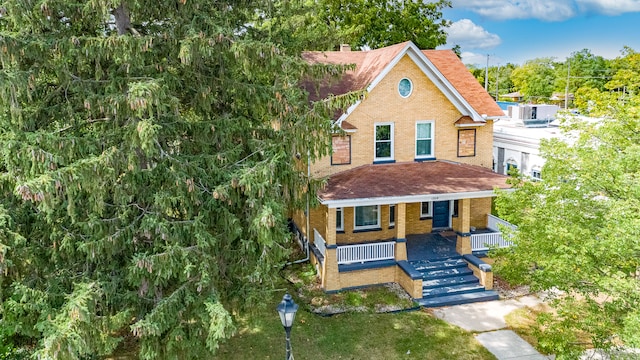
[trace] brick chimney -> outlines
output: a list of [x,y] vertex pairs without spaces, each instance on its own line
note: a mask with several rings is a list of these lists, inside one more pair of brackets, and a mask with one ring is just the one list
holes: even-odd
[[351,48],[349,44],[341,44],[340,47],[340,52],[347,52],[351,51]]

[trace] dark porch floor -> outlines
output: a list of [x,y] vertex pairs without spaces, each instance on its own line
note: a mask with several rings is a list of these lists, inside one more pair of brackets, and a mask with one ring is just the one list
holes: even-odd
[[421,234],[413,235],[407,235],[407,251],[408,261],[431,260],[442,259],[460,255],[456,251],[456,233],[449,231],[446,232]]

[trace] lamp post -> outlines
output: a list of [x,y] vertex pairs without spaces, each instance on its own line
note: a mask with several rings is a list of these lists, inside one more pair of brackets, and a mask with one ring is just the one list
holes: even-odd
[[286,336],[286,356],[285,360],[293,360],[293,357],[291,349],[290,336],[291,329],[299,306],[292,299],[290,294],[286,293],[281,301],[277,307],[278,312],[283,326],[285,330]]

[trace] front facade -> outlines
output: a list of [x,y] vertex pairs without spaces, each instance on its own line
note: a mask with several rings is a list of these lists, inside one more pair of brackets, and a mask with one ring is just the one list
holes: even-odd
[[400,283],[416,300],[423,297],[423,277],[418,275],[414,266],[422,253],[437,254],[438,245],[429,246],[418,237],[426,234],[441,233],[453,240],[455,254],[465,255],[490,243],[487,233],[477,234],[481,229],[490,228],[493,221],[490,215],[491,203],[495,188],[507,188],[506,177],[492,172],[493,121],[505,114],[471,75],[453,52],[446,50],[418,50],[411,41],[381,49],[368,51],[315,52],[305,54],[307,61],[340,64],[355,64],[355,69],[346,73],[340,81],[326,85],[319,97],[329,93],[337,95],[358,90],[366,90],[366,96],[338,118],[335,124],[342,129],[333,136],[333,154],[310,165],[311,176],[328,179],[325,188],[317,194],[319,206],[292,216],[298,231],[311,242],[312,261],[317,267],[324,290],[331,291],[394,282]]

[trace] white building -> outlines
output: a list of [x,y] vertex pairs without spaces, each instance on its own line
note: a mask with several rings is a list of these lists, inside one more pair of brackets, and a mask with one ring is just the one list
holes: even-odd
[[507,174],[510,169],[515,168],[524,174],[536,179],[540,179],[542,167],[545,161],[541,156],[539,151],[541,139],[547,139],[560,136],[560,130],[554,121],[546,127],[526,127],[521,120],[506,119],[502,119],[494,123],[493,140],[493,154],[494,164],[493,168],[496,173]]
[[556,114],[560,109],[557,105],[541,104],[519,104],[517,105],[508,106],[506,114],[511,118],[515,120],[521,120],[528,126],[543,126],[556,119]]

